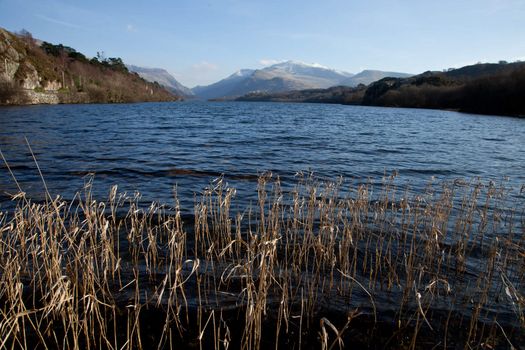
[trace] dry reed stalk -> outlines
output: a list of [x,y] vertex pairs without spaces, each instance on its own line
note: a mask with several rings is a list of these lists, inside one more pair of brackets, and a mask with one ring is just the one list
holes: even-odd
[[[300,347],[312,346],[311,330],[320,333],[319,348],[343,347],[353,332],[349,322],[360,312],[360,318],[369,317],[374,325],[382,323],[387,312],[393,317],[392,337],[404,333],[410,341],[406,346],[419,349],[432,332],[443,332],[437,341],[447,348],[458,332],[450,326],[464,327],[463,348],[480,347],[484,344],[512,344],[525,337],[525,232],[523,191],[516,193],[502,184],[457,181],[453,183],[430,183],[421,194],[396,185],[395,175],[384,177],[378,190],[370,182],[347,185],[342,179],[324,182],[312,177],[299,178],[293,189],[270,173],[261,175],[257,183],[258,202],[254,208],[247,207],[234,214],[231,209],[237,194],[221,177],[212,182],[195,203],[193,228],[182,222],[178,200],[173,214],[160,205],[141,206],[139,195],[124,197],[113,186],[105,203],[92,198],[92,179],[88,178],[84,191],[69,202],[48,194],[45,203],[34,203],[22,192],[14,196],[15,208],[0,217],[0,349],[37,346],[45,347],[128,349],[173,348],[181,344],[195,344],[201,348],[230,348],[257,349],[292,342]],[[338,320],[323,315],[333,310],[353,317]],[[153,320],[158,326],[156,333],[146,331]],[[152,311],[160,317],[148,318]]]

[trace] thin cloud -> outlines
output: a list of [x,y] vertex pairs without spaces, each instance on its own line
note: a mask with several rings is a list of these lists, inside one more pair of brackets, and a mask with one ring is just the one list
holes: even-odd
[[260,61],[259,59],[259,64],[263,66],[270,66],[279,63],[284,62],[284,60],[268,59],[261,59]]
[[187,86],[207,85],[212,83],[222,78],[225,73],[221,71],[220,67],[218,65],[205,60],[192,64],[178,71],[174,76],[181,82]]
[[129,32],[137,32],[137,31],[136,27],[131,24],[127,24],[126,29]]
[[53,18],[40,14],[35,14],[36,17],[48,22],[52,23],[57,24],[71,28],[80,29],[84,29],[84,28],[75,24],[68,22],[60,20]]
[[203,71],[205,72],[217,70],[218,68],[218,66],[212,63],[206,61],[202,61],[198,63],[192,65],[192,67],[194,70],[202,72]]

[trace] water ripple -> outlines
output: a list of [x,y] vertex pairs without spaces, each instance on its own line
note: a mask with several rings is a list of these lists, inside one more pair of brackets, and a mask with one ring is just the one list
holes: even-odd
[[[24,136],[30,141],[49,188],[67,198],[83,187],[87,175],[95,174],[95,192],[102,197],[106,196],[111,185],[118,184],[124,191],[142,191],[145,201],[172,202],[172,188],[177,185],[183,201],[192,206],[194,193],[198,193],[214,179],[222,175],[230,184],[247,193],[246,198],[253,196],[258,175],[269,170],[280,175],[283,182],[293,183],[295,173],[313,171],[321,178],[347,177],[380,179],[384,174],[397,170],[401,179],[416,187],[423,187],[432,176],[442,179],[482,177],[497,180],[507,175],[515,185],[525,183],[525,119],[471,115],[445,111],[310,104],[262,103],[200,103],[179,103],[112,105],[71,105],[0,108],[0,146],[17,178],[35,198],[42,195],[42,186],[35,166],[25,144]],[[0,201],[7,201],[5,191],[13,190],[13,183],[4,164],[0,168]]]

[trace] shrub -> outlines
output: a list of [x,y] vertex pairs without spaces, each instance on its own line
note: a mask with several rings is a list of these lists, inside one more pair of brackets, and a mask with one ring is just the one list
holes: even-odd
[[4,80],[5,79],[0,79],[0,104],[17,103],[23,103],[26,99],[25,93],[13,82]]

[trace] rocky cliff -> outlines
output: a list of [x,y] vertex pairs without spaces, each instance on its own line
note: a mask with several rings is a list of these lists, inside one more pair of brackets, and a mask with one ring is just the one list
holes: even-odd
[[166,90],[158,84],[150,83],[141,78],[137,74],[129,72],[120,58],[107,58],[100,57],[89,59],[72,48],[61,45],[55,45],[45,42],[36,42],[28,32],[14,34],[0,28],[0,105],[21,104],[93,103],[107,103],[153,101],[173,101],[179,98]]

